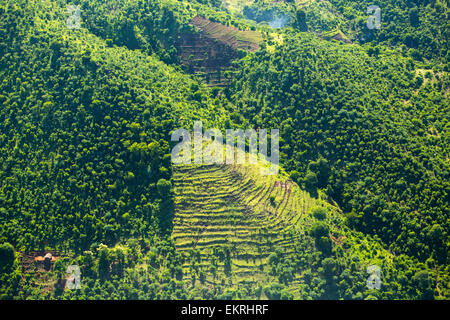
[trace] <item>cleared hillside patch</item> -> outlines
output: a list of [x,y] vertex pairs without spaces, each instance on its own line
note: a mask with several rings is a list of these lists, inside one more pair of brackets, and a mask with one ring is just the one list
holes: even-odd
[[[224,281],[233,283],[260,282],[268,278],[268,257],[277,248],[282,248],[285,255],[291,255],[295,250],[294,245],[299,233],[295,232],[305,215],[316,205],[326,205],[323,200],[311,198],[308,193],[301,190],[284,175],[272,176],[260,176],[260,166],[243,166],[191,165],[189,166],[175,166],[174,175],[176,202],[173,236],[177,249],[186,255],[184,267],[185,280],[192,283],[193,270],[204,270],[206,274],[204,282],[217,283]],[[214,259],[218,252],[225,252],[222,258]],[[212,267],[217,269],[214,273],[209,271]]]
[[241,57],[239,50],[254,52],[258,50],[262,41],[263,41],[261,32],[257,31],[243,31],[231,26],[227,26],[214,22],[199,16],[191,20],[190,24],[195,27],[195,31],[188,31],[180,35],[177,44],[180,60],[187,72],[195,75],[211,86],[223,87],[230,83],[234,70],[231,63]]

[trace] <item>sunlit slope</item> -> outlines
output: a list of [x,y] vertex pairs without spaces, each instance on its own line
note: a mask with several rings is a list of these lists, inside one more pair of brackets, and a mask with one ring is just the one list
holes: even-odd
[[205,257],[219,247],[226,247],[231,249],[231,268],[232,278],[238,281],[259,279],[262,273],[267,272],[267,258],[276,248],[282,248],[284,254],[289,255],[295,251],[294,243],[299,234],[294,230],[297,225],[304,227],[304,218],[314,206],[330,206],[321,199],[315,199],[290,181],[284,175],[272,176],[261,176],[259,166],[205,166],[176,166],[174,174],[176,201],[173,236],[177,249],[188,253],[196,249]]
[[[172,236],[177,250],[183,255],[183,278],[187,287],[201,290],[206,287],[224,293],[231,292],[238,298],[240,290],[249,290],[247,296],[258,299],[275,298],[267,296],[267,288],[274,284],[280,284],[286,294],[295,299],[339,298],[352,299],[370,298],[387,299],[403,299],[414,295],[405,281],[400,287],[396,284],[405,279],[405,269],[410,268],[416,274],[428,270],[434,286],[439,293],[443,288],[438,284],[448,278],[445,271],[437,268],[430,269],[404,255],[398,255],[384,248],[377,239],[349,229],[340,209],[329,203],[321,192],[314,197],[289,180],[283,170],[276,176],[262,176],[259,165],[228,166],[224,165],[184,165],[174,167],[175,216]],[[381,269],[382,290],[372,290],[367,287],[367,267],[375,265]],[[329,241],[329,248],[323,246],[324,238],[317,237],[315,229],[319,224],[326,225],[325,242]],[[314,293],[318,283],[328,283],[322,294]],[[326,214],[320,218],[316,213],[319,208]],[[355,291],[364,293],[356,296]]]

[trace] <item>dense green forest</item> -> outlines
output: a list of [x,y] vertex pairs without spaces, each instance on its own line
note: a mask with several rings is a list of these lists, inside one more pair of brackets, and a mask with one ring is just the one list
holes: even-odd
[[[370,1],[274,1],[78,0],[0,0],[0,299],[450,299],[449,165],[449,13],[447,1],[377,1],[382,13],[381,29],[369,30],[366,24]],[[195,120],[202,120],[205,128],[280,129],[281,175],[269,182],[259,175],[234,169],[200,168],[175,168],[171,162],[171,133],[178,128],[191,128]],[[67,269],[71,265],[80,266],[81,290],[66,289]],[[381,268],[381,289],[367,286],[370,265]],[[79,6],[81,28],[68,28],[69,5]],[[43,269],[36,258],[50,251],[56,258],[49,270]],[[225,73],[230,81],[212,85],[206,81],[213,72],[220,79]],[[201,29],[191,22],[198,16],[213,22]],[[251,214],[269,223],[255,231]],[[201,231],[209,225],[211,230],[202,246]],[[193,208],[201,218],[188,219]],[[276,236],[269,229],[283,225]],[[200,60],[213,61],[210,70]],[[219,52],[227,47],[226,59]],[[190,39],[196,43],[186,51]]]
[[[449,112],[448,101],[440,86],[448,86],[448,80],[443,73],[440,84],[432,82],[439,73],[429,69],[430,81],[424,82],[411,59],[403,58],[389,49],[372,58],[364,49],[319,43],[311,37],[289,35],[274,54],[261,50],[255,57],[243,62],[241,74],[229,94],[242,112],[243,120],[260,127],[278,127],[282,129],[284,161],[294,180],[310,188],[326,188],[328,193],[348,214],[349,222],[363,232],[376,234],[395,251],[426,259],[432,255],[442,263],[447,261],[446,238],[432,236],[434,232],[444,232],[448,217],[449,170],[447,154],[441,152],[448,144],[448,137],[436,138],[436,133],[445,131]],[[331,169],[322,169],[321,160]],[[272,81],[279,83],[279,87],[271,86]]]

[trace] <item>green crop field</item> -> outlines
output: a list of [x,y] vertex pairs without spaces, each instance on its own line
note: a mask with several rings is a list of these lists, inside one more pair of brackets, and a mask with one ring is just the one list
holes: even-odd
[[[231,282],[247,282],[251,279],[261,284],[268,267],[267,262],[268,257],[275,247],[282,249],[284,255],[290,255],[294,250],[294,240],[297,234],[294,230],[304,225],[305,217],[313,207],[325,205],[324,201],[314,199],[283,177],[274,178],[270,176],[263,177],[257,171],[260,167],[210,166],[176,167],[174,176],[176,201],[173,236],[176,248],[189,254],[200,251],[199,268],[207,268],[208,258],[216,248],[224,247],[231,249]],[[206,280],[213,282],[220,280],[219,278]],[[223,272],[223,264],[218,269]],[[191,267],[187,262],[184,267]]]

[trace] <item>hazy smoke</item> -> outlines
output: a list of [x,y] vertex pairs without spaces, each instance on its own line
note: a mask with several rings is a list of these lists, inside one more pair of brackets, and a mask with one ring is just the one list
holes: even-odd
[[290,16],[286,14],[280,12],[276,9],[264,10],[258,10],[257,8],[253,8],[246,6],[243,10],[243,14],[249,19],[256,21],[257,23],[266,22],[270,27],[275,28],[282,28],[286,26],[290,21]]
[[290,17],[288,15],[284,15],[280,16],[276,15],[273,18],[273,20],[268,22],[269,26],[273,28],[282,28],[290,21]]

